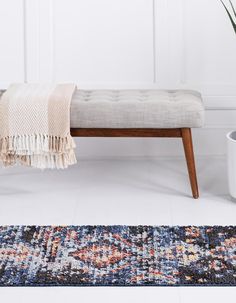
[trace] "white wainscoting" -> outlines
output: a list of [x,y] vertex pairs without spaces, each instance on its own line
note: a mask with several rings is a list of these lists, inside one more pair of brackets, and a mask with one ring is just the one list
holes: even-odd
[[7,0],[9,1],[0,0],[0,34],[1,38],[0,57],[0,79],[1,87],[5,87],[9,82],[14,81],[25,81],[25,55],[24,51],[25,47],[24,40],[25,33],[24,32],[24,21],[25,23],[24,14],[25,7],[23,1],[17,0]]
[[[225,134],[229,129],[236,128],[236,37],[220,1],[216,0],[52,0],[0,0],[0,31],[1,35],[0,70],[0,88],[6,88],[11,81],[46,82],[74,81],[81,88],[192,88],[202,92],[206,108],[206,125],[204,129],[194,131],[196,154],[225,154]],[[131,156],[154,155],[177,155],[183,152],[177,141],[124,139],[115,140],[97,139],[80,139],[81,155],[95,155],[112,156],[127,155]]]

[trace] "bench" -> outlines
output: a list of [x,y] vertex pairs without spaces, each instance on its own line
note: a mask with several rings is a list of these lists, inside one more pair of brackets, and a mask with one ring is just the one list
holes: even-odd
[[201,96],[198,92],[187,90],[82,90],[78,89],[74,94],[71,105],[71,135],[77,137],[153,137],[182,138],[190,181],[193,198],[198,199],[199,195],[194,157],[191,128],[202,127],[204,119],[204,109]]

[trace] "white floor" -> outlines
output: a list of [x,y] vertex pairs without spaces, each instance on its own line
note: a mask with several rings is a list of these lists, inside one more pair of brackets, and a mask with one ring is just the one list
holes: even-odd
[[[169,225],[236,225],[236,203],[231,200],[228,194],[227,184],[226,163],[224,158],[206,158],[197,160],[199,184],[201,195],[199,200],[192,199],[184,159],[141,159],[132,160],[128,159],[116,160],[79,161],[78,165],[65,171],[50,171],[40,172],[36,170],[19,168],[5,169],[0,169],[0,225],[9,224],[32,224],[49,225],[58,224],[63,225],[102,224],[109,225],[120,224],[135,225],[139,224],[156,225],[164,224]],[[212,302],[216,303],[224,301],[230,302],[235,300],[236,288],[202,288],[197,288],[0,288],[0,302],[14,303],[13,302],[23,303],[33,302],[38,303],[55,301],[56,302],[75,301],[88,303],[93,302],[148,302]]]

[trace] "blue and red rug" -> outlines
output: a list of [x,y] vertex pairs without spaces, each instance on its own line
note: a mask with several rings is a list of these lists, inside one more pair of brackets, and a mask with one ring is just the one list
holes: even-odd
[[180,227],[162,226],[1,226],[0,231],[0,286],[236,286],[236,227],[210,226],[195,227],[191,226]]

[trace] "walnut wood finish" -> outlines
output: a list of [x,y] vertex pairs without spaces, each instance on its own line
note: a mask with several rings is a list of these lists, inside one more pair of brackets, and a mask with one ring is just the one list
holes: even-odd
[[188,128],[184,128],[181,130],[182,134],[182,138],[185,154],[188,170],[189,176],[192,192],[193,197],[196,199],[200,198],[199,197],[199,194],[198,187],[196,171],[195,164],[193,147],[191,131],[192,130]]
[[80,128],[71,128],[71,135],[75,137],[165,137],[169,138],[174,137],[181,137],[181,129],[120,129],[98,128],[99,129],[92,128],[88,128],[84,129]]
[[154,137],[177,138],[182,138],[185,154],[188,170],[190,182],[191,185],[193,198],[197,199],[199,196],[196,171],[195,165],[193,146],[192,142],[191,129],[189,128],[165,129],[117,129],[99,128],[97,129],[93,128],[89,129],[89,128],[84,129],[80,128],[71,128],[71,135],[75,137]]

